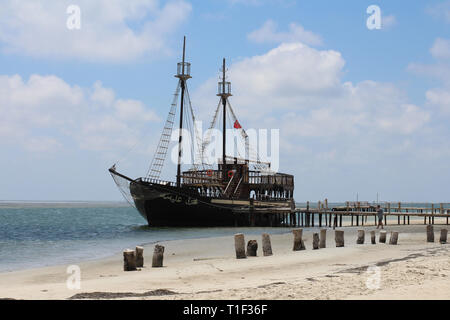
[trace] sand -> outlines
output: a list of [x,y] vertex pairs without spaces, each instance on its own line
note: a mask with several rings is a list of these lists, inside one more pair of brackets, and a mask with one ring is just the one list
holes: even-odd
[[271,299],[450,299],[450,245],[438,243],[441,226],[434,226],[436,243],[426,243],[425,225],[387,226],[389,242],[389,231],[400,231],[398,245],[381,244],[371,245],[369,231],[375,227],[366,227],[366,242],[362,245],[356,245],[356,232],[362,227],[345,227],[345,248],[335,248],[333,229],[327,229],[327,248],[312,251],[312,230],[304,230],[304,238],[307,250],[292,252],[293,237],[291,233],[271,236],[273,256],[262,257],[260,236],[246,236],[246,241],[253,239],[259,240],[258,257],[235,260],[233,237],[226,237],[160,242],[165,248],[164,268],[150,268],[153,246],[145,246],[144,252],[145,266],[140,271],[124,272],[121,253],[106,259],[79,263],[81,274],[81,289],[68,289],[66,282],[68,278],[67,265],[4,273],[0,273],[0,298],[29,299],[67,299],[72,298],[85,299]]

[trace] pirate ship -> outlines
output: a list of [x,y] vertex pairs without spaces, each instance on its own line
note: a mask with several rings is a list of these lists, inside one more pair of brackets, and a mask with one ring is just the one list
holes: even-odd
[[[109,171],[126,200],[130,202],[148,222],[149,226],[275,226],[280,226],[288,214],[293,214],[296,205],[293,198],[294,184],[294,176],[271,171],[270,163],[261,161],[257,153],[252,158],[250,154],[249,137],[239,122],[230,104],[231,84],[226,77],[226,62],[224,58],[220,77],[218,84],[218,92],[219,102],[210,125],[210,129],[221,124],[222,130],[222,154],[215,167],[204,159],[204,152],[211,139],[207,137],[203,139],[194,138],[191,145],[197,146],[197,152],[201,161],[197,161],[188,171],[182,171],[183,137],[183,129],[190,126],[195,132],[195,117],[189,96],[187,82],[191,77],[190,73],[191,65],[185,61],[185,51],[186,39],[184,39],[182,61],[176,65],[178,82],[171,107],[154,156],[146,176],[133,179],[119,172],[114,164]],[[176,182],[164,181],[160,179],[170,142],[172,132],[176,119],[178,100],[180,105],[179,118],[178,157]],[[246,151],[243,158],[233,155],[227,155],[226,130],[228,125],[239,131],[239,135],[245,142]]]

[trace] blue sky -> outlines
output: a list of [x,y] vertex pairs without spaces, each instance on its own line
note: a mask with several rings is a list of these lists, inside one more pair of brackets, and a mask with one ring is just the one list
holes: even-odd
[[[244,128],[280,128],[281,171],[296,174],[296,201],[315,201],[326,197],[332,201],[354,200],[358,191],[360,199],[374,200],[378,191],[382,200],[423,201],[448,201],[450,116],[450,1],[376,1],[215,0],[201,1],[176,0],[86,1],[18,1],[6,0],[0,9],[0,164],[3,168],[0,183],[0,200],[115,200],[121,197],[106,169],[140,140],[146,152],[138,152],[125,162],[130,175],[144,174],[158,139],[176,84],[175,74],[183,35],[187,35],[187,56],[192,65],[193,78],[189,83],[194,106],[200,119],[209,122],[216,102],[216,82],[222,56],[228,59],[234,94],[231,101]],[[383,26],[379,31],[366,28],[367,7],[374,4],[381,7]],[[81,12],[81,30],[68,30],[66,8],[72,4],[79,5]],[[165,178],[171,178],[169,165]]]

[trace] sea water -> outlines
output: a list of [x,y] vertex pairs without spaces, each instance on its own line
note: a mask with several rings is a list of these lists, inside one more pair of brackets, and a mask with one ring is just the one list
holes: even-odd
[[[292,228],[235,228],[231,227],[203,228],[152,228],[147,226],[146,220],[142,218],[135,208],[121,203],[72,203],[62,202],[56,203],[0,202],[0,272],[74,263],[82,261],[103,258],[116,254],[127,248],[133,248],[137,245],[154,243],[159,241],[226,236],[232,236],[236,233],[259,235],[264,232],[274,234],[290,232]],[[431,204],[405,204],[401,205],[428,208]],[[329,207],[346,205],[343,203],[330,203]],[[387,220],[396,222],[398,217],[392,216]],[[306,207],[306,204],[297,203],[297,207]],[[351,217],[344,217],[343,221],[348,221]],[[311,208],[315,207],[315,203],[311,203]],[[445,209],[449,208],[449,204],[445,204]]]
[[259,234],[266,232],[271,234],[287,232],[291,229],[283,228],[153,228],[147,226],[146,220],[142,218],[135,208],[121,204],[49,203],[18,203],[0,203],[0,272],[74,263],[86,260],[97,259],[111,256],[127,248],[133,248],[137,245],[147,244],[167,240],[190,239],[223,236],[230,236],[240,232],[247,234]]

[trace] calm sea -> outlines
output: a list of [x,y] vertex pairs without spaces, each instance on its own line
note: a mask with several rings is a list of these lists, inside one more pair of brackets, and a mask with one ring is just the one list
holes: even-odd
[[126,248],[132,248],[137,245],[167,240],[211,237],[232,235],[238,232],[249,234],[259,234],[266,232],[273,234],[287,232],[287,228],[151,228],[147,226],[145,221],[134,208],[125,206],[121,204],[63,203],[4,203],[0,203],[0,272],[63,264],[67,264],[110,256],[119,252]]
[[[158,241],[200,238],[222,236],[231,236],[238,232],[259,235],[263,232],[274,234],[279,233],[290,232],[291,228],[150,228],[135,209],[120,203],[34,203],[22,202],[8,203],[0,201],[0,272],[55,265],[75,263],[80,261],[107,257],[120,252],[126,248],[132,248],[137,245],[153,243]],[[429,207],[431,204],[409,204],[417,207]],[[345,204],[330,203],[330,207]],[[298,203],[298,207],[306,207],[306,204]],[[311,208],[315,207],[315,203],[311,203]],[[396,216],[390,219],[397,220]],[[446,209],[450,204],[445,204]]]

